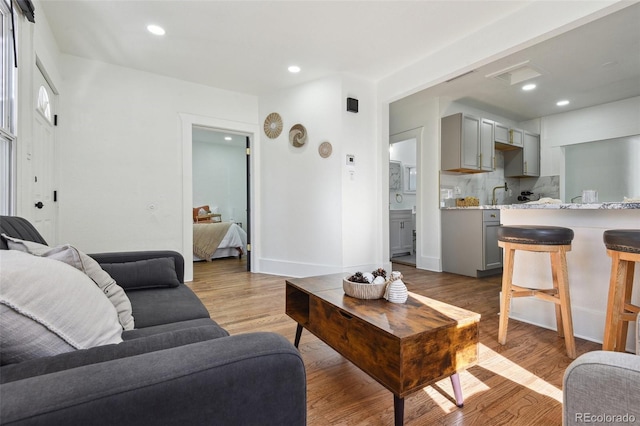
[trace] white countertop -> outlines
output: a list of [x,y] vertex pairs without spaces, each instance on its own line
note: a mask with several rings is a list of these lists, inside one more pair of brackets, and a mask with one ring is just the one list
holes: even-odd
[[441,210],[452,210],[485,209],[500,210],[515,209],[548,209],[591,210],[599,210],[604,209],[609,210],[632,209],[640,209],[640,202],[606,202],[602,203],[588,203],[590,204],[574,203],[548,204],[530,204],[526,203],[506,205],[484,205],[468,207],[442,207]]

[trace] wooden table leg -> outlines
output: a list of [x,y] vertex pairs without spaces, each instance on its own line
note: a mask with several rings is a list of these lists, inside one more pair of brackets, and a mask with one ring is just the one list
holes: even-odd
[[302,325],[298,324],[297,325],[296,334],[295,336],[294,345],[297,349],[299,344],[299,343],[301,336],[302,331],[303,329]]
[[395,395],[394,396],[394,422],[395,426],[403,426],[404,420],[404,398],[399,397]]
[[460,383],[460,379],[458,373],[454,373],[454,374],[450,376],[450,378],[452,385],[454,393],[456,404],[458,407],[462,408],[463,406],[463,398],[462,391]]

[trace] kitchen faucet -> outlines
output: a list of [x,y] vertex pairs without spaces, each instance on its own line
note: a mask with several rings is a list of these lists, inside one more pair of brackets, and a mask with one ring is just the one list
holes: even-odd
[[496,189],[504,189],[506,193],[507,189],[508,191],[507,181],[506,183],[505,181],[504,186],[497,186],[493,188],[492,193],[492,205],[496,205],[497,200],[496,199],[496,192],[495,194]]

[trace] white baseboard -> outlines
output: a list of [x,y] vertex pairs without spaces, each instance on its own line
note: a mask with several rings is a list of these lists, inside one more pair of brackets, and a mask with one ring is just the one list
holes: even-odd
[[358,271],[365,272],[372,271],[380,267],[384,268],[390,272],[391,264],[375,265],[370,264],[346,266],[338,265],[331,265],[293,262],[271,259],[259,259],[259,269],[257,272],[274,275],[278,275],[290,277],[305,277],[330,274],[343,272],[347,275]]
[[440,257],[431,257],[421,256],[417,258],[416,268],[436,272],[442,272],[441,259]]

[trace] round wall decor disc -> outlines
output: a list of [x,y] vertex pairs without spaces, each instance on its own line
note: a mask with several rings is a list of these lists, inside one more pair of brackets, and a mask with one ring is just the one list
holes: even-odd
[[281,116],[277,113],[273,113],[269,114],[266,118],[264,122],[264,132],[270,139],[274,139],[278,137],[281,133],[283,129],[283,124]]
[[332,146],[330,142],[326,141],[320,144],[318,149],[319,153],[322,158],[327,158],[331,155],[332,151]]
[[306,143],[307,137],[307,133],[306,129],[303,125],[299,124],[295,124],[290,130],[289,135],[289,139],[291,143],[294,147],[302,147]]

